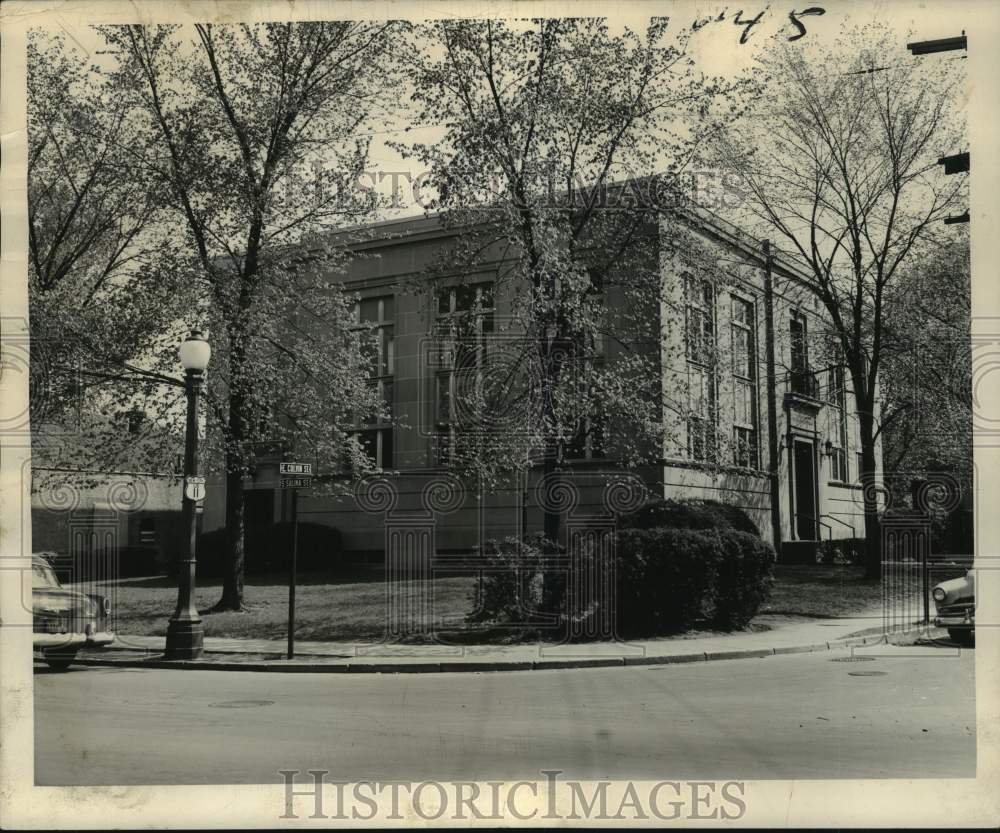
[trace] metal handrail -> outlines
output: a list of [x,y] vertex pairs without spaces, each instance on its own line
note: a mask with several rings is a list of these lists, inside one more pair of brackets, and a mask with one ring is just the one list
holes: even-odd
[[852,525],[828,513],[825,513],[820,516],[820,518],[828,518],[850,529],[852,533],[852,537],[856,538],[857,536],[856,528]]
[[[804,517],[813,521],[819,526],[825,527],[828,531],[828,540],[832,540],[832,527],[818,518],[797,512],[794,515]],[[822,540],[821,535],[819,540]]]

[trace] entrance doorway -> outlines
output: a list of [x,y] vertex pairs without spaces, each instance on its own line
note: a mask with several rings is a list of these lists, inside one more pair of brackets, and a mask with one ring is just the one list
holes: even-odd
[[816,474],[813,442],[796,439],[794,443],[794,488],[795,510],[795,533],[798,540],[817,540],[816,502]]

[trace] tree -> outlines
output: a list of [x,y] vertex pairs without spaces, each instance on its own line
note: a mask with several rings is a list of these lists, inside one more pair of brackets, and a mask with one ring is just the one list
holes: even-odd
[[144,111],[150,151],[136,155],[135,163],[162,189],[175,222],[179,223],[196,277],[188,293],[199,323],[207,324],[214,352],[207,395],[225,472],[229,563],[217,609],[240,609],[243,604],[244,522],[244,479],[253,473],[259,452],[293,448],[317,461],[323,472],[341,472],[350,461],[363,465],[359,444],[350,437],[353,413],[379,407],[366,377],[363,339],[354,334],[351,301],[338,292],[333,278],[344,256],[322,233],[369,216],[375,206],[349,187],[363,168],[368,146],[359,129],[392,88],[386,61],[392,49],[393,23],[323,23],[231,25],[101,27],[100,31],[119,54],[113,81]]
[[[162,206],[150,179],[130,163],[145,139],[129,99],[60,36],[44,30],[30,31],[27,50],[28,202],[28,268],[31,346],[31,416],[35,490],[59,485],[67,468],[89,471],[134,470],[172,472],[179,439],[169,428],[178,421],[161,419],[176,406],[177,390],[163,385],[169,379],[155,360],[157,338],[165,335],[165,325],[176,317],[181,299],[170,236],[163,224]],[[135,415],[148,417],[140,427]]]
[[[595,449],[626,464],[663,457],[664,434],[659,366],[661,279],[660,225],[680,175],[714,115],[735,112],[732,88],[697,72],[688,47],[693,29],[669,35],[666,19],[654,19],[647,30],[612,32],[602,19],[541,19],[515,22],[480,20],[438,22],[416,30],[429,45],[416,56],[413,99],[419,109],[416,125],[443,125],[444,137],[432,144],[399,145],[427,165],[445,225],[462,233],[437,276],[462,274],[467,286],[487,273],[496,292],[511,300],[505,320],[495,320],[478,295],[469,295],[463,320],[448,316],[458,305],[439,306],[443,339],[481,337],[486,347],[454,351],[458,362],[466,357],[466,386],[448,391],[454,410],[456,393],[468,412],[457,449],[449,448],[450,461],[486,479],[538,463],[552,499],[543,508],[545,538],[551,551],[559,540],[561,522],[558,495],[567,458]],[[612,293],[620,303],[605,303]]]
[[811,277],[805,286],[823,303],[850,375],[860,429],[866,543],[869,575],[879,575],[881,546],[878,515],[876,442],[880,434],[878,379],[886,356],[886,295],[921,243],[963,199],[964,177],[944,177],[936,160],[962,144],[962,127],[955,115],[961,96],[960,76],[953,66],[933,69],[902,57],[902,43],[888,33],[865,29],[846,33],[833,48],[822,52],[786,43],[762,59],[757,102],[717,145],[717,159],[738,178],[746,194],[745,211],[765,223],[783,247],[802,260]]
[[913,477],[947,470],[967,494],[972,488],[972,448],[973,396],[970,347],[971,310],[970,256],[968,233],[962,230],[945,239],[931,241],[902,275],[886,300],[887,339],[890,343],[882,376],[882,414],[885,472]]

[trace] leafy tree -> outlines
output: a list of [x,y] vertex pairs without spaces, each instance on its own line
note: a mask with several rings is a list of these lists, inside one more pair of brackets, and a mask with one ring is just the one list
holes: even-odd
[[902,274],[922,242],[964,199],[964,177],[944,176],[936,160],[963,145],[962,126],[956,112],[962,98],[961,76],[954,63],[932,65],[908,59],[897,36],[871,28],[845,32],[832,49],[807,46],[787,43],[762,57],[755,104],[716,147],[719,161],[739,179],[746,196],[744,211],[760,220],[777,238],[778,245],[802,259],[811,276],[805,287],[817,297],[830,318],[850,375],[860,428],[866,540],[869,574],[878,575],[880,568],[880,540],[876,480],[880,465],[875,453],[880,432],[878,379],[886,358],[887,295],[894,281]]
[[[28,267],[31,337],[31,415],[37,490],[53,479],[43,474],[52,468],[170,470],[178,439],[153,418],[142,429],[147,441],[136,443],[135,413],[156,414],[170,408],[177,392],[161,387],[165,377],[151,358],[154,339],[176,315],[180,304],[173,249],[153,182],[131,163],[145,139],[129,98],[60,37],[42,29],[29,32],[27,57],[28,173]],[[121,430],[131,418],[133,431]]]
[[883,444],[886,473],[903,473],[910,478],[947,470],[967,494],[972,488],[972,428],[974,408],[970,353],[971,301],[969,234],[963,230],[945,239],[932,241],[902,275],[886,300],[887,337],[893,348],[888,351],[882,378],[882,406]]
[[[442,303],[443,340],[471,333],[485,342],[484,348],[450,348],[459,365],[465,356],[467,385],[449,394],[464,403],[466,416],[449,461],[487,480],[526,466],[539,465],[552,495],[558,492],[568,460],[589,450],[627,464],[663,457],[665,396],[659,372],[661,269],[672,253],[660,251],[661,208],[675,198],[677,179],[715,116],[733,114],[732,89],[697,72],[690,48],[691,30],[672,32],[665,19],[654,19],[645,31],[613,31],[599,19],[539,19],[520,21],[473,20],[436,22],[416,30],[425,47],[414,56],[413,99],[419,109],[415,124],[444,126],[440,141],[398,146],[427,165],[445,225],[462,233],[436,275],[463,275],[466,288],[488,275],[497,297],[509,299],[503,316],[484,318],[481,294],[462,322],[446,315],[453,308]],[[561,515],[555,497],[544,510],[544,537],[553,547],[560,535]],[[448,295],[448,278],[441,279],[439,299]]]
[[315,460],[323,473],[342,471],[347,463],[364,464],[360,449],[350,434],[353,414],[379,407],[366,375],[363,338],[354,333],[351,301],[337,290],[333,276],[343,263],[342,252],[325,239],[322,232],[369,217],[375,206],[350,186],[364,166],[368,145],[361,127],[392,90],[388,61],[393,46],[393,23],[332,22],[291,24],[100,27],[118,57],[111,80],[142,112],[149,141],[135,154],[135,163],[160,189],[189,256],[189,297],[198,322],[208,328],[214,356],[209,373],[208,401],[226,480],[229,561],[218,609],[239,609],[243,606],[244,481],[254,473],[259,452],[289,449]]

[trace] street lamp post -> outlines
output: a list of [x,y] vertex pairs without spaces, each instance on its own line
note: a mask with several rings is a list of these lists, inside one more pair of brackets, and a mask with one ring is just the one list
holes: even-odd
[[187,555],[179,564],[177,607],[168,624],[165,655],[167,659],[196,659],[203,653],[203,629],[202,622],[194,603],[194,593],[196,581],[196,505],[204,496],[203,481],[194,482],[198,475],[198,401],[211,353],[210,346],[199,331],[194,330],[180,346],[179,355],[185,371],[185,386],[187,397],[184,470],[184,492],[182,506],[182,524],[187,537]]

